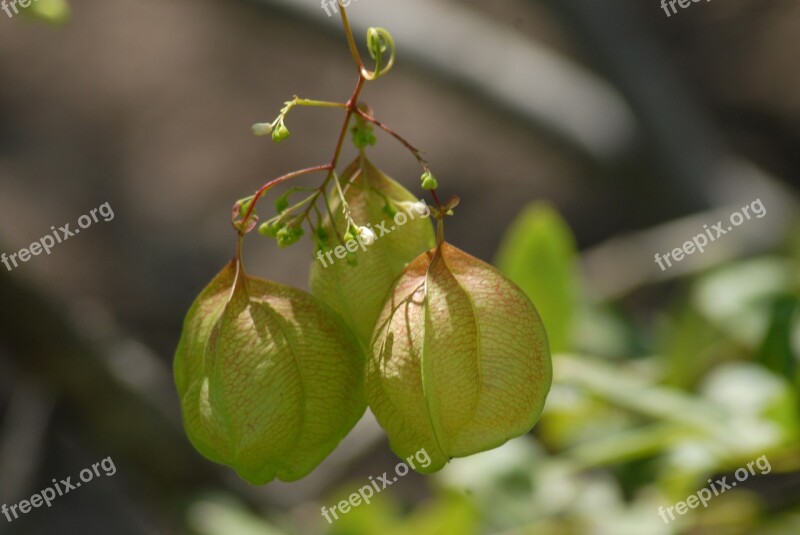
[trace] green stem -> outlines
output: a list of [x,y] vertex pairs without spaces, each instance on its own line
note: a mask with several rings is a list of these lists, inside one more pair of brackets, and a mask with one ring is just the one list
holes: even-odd
[[348,230],[349,230],[351,226],[356,227],[357,226],[352,218],[346,198],[342,189],[341,184],[337,176],[334,180],[338,194],[341,200],[342,204],[342,211],[344,215]]
[[284,120],[294,107],[298,106],[309,107],[321,107],[347,109],[347,103],[335,102],[300,98],[296,96],[292,100],[286,102],[279,115],[271,125],[274,128],[279,123]]
[[366,79],[365,74],[368,74],[361,59],[353,34],[346,11],[345,6],[340,4],[340,12],[344,30],[352,57],[356,65],[360,78]]
[[331,207],[326,193],[323,190],[322,195],[326,210],[331,221],[331,225],[338,240],[340,244],[344,244],[345,241],[343,235],[340,233],[338,228],[335,223],[335,216]]
[[346,103],[326,101],[315,100],[307,99],[300,99],[295,97],[294,105],[312,107],[319,107],[342,108],[342,109],[346,108]]

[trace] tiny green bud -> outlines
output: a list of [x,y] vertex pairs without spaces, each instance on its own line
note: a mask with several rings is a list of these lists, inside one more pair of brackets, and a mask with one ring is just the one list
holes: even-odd
[[272,238],[277,238],[278,232],[285,227],[285,223],[278,222],[274,222],[270,223],[266,222],[259,227],[258,232],[262,235],[268,236]]
[[288,194],[286,194],[276,199],[275,205],[277,212],[280,213],[287,209],[289,206]]
[[298,241],[305,234],[301,226],[297,226],[295,227],[285,227],[279,230],[277,234],[277,238],[279,247],[284,248],[292,245]]
[[298,227],[293,227],[293,236],[295,237],[295,241],[298,241],[305,233],[302,227],[300,226],[296,226]]
[[252,130],[255,136],[259,136],[260,137],[268,135],[272,133],[273,129],[271,123],[257,123],[252,126]]
[[368,125],[357,125],[352,128],[352,139],[355,146],[360,149],[364,149],[368,146],[375,145],[377,140],[372,127]]
[[315,234],[319,241],[323,243],[327,243],[329,238],[328,232],[321,226],[315,229]]
[[289,129],[285,125],[282,121],[272,132],[272,138],[275,143],[279,143],[287,139],[290,135]]
[[438,188],[438,182],[430,171],[426,171],[421,177],[422,183],[422,189],[429,190],[434,190]]
[[238,201],[239,207],[240,217],[244,217],[252,204],[253,200],[252,196],[245,198]]

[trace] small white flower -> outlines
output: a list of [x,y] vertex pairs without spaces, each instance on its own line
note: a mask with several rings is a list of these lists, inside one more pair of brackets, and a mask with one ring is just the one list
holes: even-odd
[[358,234],[360,239],[364,244],[368,246],[373,244],[377,239],[375,234],[370,228],[362,226],[358,228]]
[[271,134],[273,129],[270,123],[257,123],[252,126],[252,128],[254,135],[259,136],[265,136]]

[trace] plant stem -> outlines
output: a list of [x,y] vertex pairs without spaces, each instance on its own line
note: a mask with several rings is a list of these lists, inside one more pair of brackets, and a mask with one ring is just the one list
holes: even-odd
[[335,167],[338,163],[347,133],[350,121],[357,109],[356,104],[365,83],[365,78],[360,75],[355,89],[352,95],[346,104],[347,113],[340,133],[333,159],[332,159],[331,164]]
[[363,76],[359,76],[359,79],[352,95],[344,106],[347,111],[343,123],[334,152],[333,156],[329,165],[329,173],[316,192],[311,198],[311,202],[303,214],[302,218],[307,217],[310,212],[312,206],[315,206],[317,199],[324,191],[335,175],[335,170],[339,162],[351,119],[355,112],[357,101],[366,80]]
[[305,99],[295,96],[292,100],[286,102],[279,115],[271,124],[273,128],[287,116],[295,106],[314,107],[342,108],[346,108],[346,103]]
[[[380,121],[358,108],[353,111],[359,117],[377,126],[392,136],[408,149],[420,164],[424,171],[429,171],[429,165],[426,159],[422,155],[421,151],[392,129]],[[435,190],[430,190],[433,200],[438,208],[442,208],[442,205]]]
[[307,99],[302,99],[295,97],[294,104],[295,105],[313,107],[321,107],[342,108],[346,108],[346,103],[336,102],[323,101]]
[[346,36],[351,55],[356,65],[360,78],[366,79],[365,74],[368,74],[361,59],[353,34],[346,11],[345,6],[340,3],[340,12],[343,26]]
[[242,220],[247,222],[253,211],[260,197],[273,187],[288,180],[307,174],[324,170],[331,171],[331,164],[326,164],[296,171],[286,174],[271,181],[266,184],[259,189],[254,196],[246,213]]
[[418,161],[423,168],[424,171],[428,171],[428,163],[426,159],[421,156],[421,151],[414,146],[404,138],[386,125],[358,108],[354,110],[358,116],[371,123],[377,126],[386,132],[391,135],[407,148]]
[[[358,100],[366,81],[373,78],[375,73],[371,73],[365,68],[360,56],[347,15],[345,6],[340,3],[340,10],[343,26],[351,54],[359,74],[358,82],[351,96],[346,103],[331,102],[306,99],[302,99],[296,96],[287,103],[279,119],[287,114],[295,105],[342,108],[346,110],[345,116],[333,155],[329,164],[305,169],[289,173],[273,180],[265,185],[256,192],[242,221],[247,222],[261,196],[273,187],[283,182],[308,173],[327,170],[328,174],[314,194],[308,199],[309,204],[302,216],[301,220],[308,217],[310,211],[335,175],[335,171],[340,159],[350,122],[354,115],[374,124],[394,137],[410,151],[421,165],[424,171],[428,171],[428,163],[422,156],[420,151],[401,136],[388,127],[365,112],[358,108]],[[433,198],[438,208],[442,207],[436,194],[432,191]],[[341,195],[341,188],[337,180],[337,185]],[[343,197],[344,208],[346,211],[346,203]]]
[[441,209],[443,206],[439,199],[437,194],[435,190],[430,190],[435,203],[437,207]]

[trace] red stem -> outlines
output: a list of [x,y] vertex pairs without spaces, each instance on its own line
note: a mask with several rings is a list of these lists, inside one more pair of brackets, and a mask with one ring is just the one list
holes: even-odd
[[[392,136],[402,144],[409,150],[422,166],[424,171],[429,171],[428,163],[421,155],[421,151],[389,127],[383,123],[360,109],[356,108],[354,111],[359,117],[377,126]],[[435,190],[431,190],[431,194],[438,209],[444,207],[439,200]]]
[[435,190],[430,190],[432,196],[436,205],[439,209],[443,208],[443,206],[440,201]]
[[333,168],[332,164],[326,164],[292,172],[277,178],[269,182],[260,188],[255,194],[243,219],[244,222],[248,221],[260,197],[270,189],[275,186],[285,181],[307,174],[324,170],[331,171]]
[[427,163],[421,156],[421,151],[385,124],[359,109],[354,109],[355,113],[372,124],[374,124],[394,137],[410,151],[420,162],[427,171]]

